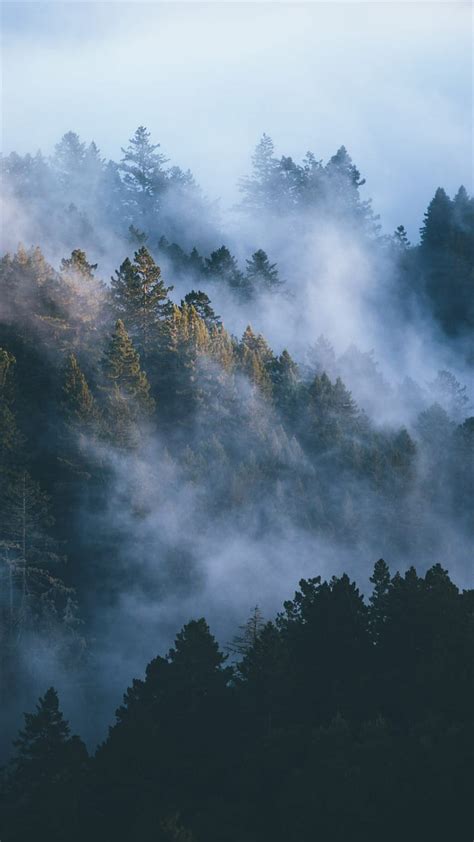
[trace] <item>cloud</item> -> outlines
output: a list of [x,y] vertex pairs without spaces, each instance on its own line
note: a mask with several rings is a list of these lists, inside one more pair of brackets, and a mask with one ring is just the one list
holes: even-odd
[[452,193],[468,177],[472,123],[466,103],[470,101],[471,72],[470,10],[468,4],[325,4],[129,4],[33,4],[7,3],[3,21],[8,39],[3,48],[3,149],[30,150],[32,137],[47,152],[60,135],[72,127],[87,139],[94,138],[107,156],[118,157],[120,147],[138,124],[145,123],[167,151],[191,168],[209,194],[233,202],[237,178],[248,170],[250,151],[263,130],[274,136],[279,152],[301,157],[309,145],[319,157],[327,158],[344,142],[368,180],[368,187],[389,230],[403,220],[414,239],[424,207],[440,182]]

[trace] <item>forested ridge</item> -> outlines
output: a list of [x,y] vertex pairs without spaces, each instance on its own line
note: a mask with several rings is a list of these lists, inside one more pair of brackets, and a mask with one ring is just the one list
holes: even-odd
[[[7,250],[0,262],[0,567],[1,699],[12,729],[41,691],[36,713],[28,714],[10,762],[11,734],[5,734],[0,833],[2,840],[124,839],[208,842],[471,839],[473,600],[471,589],[474,497],[474,421],[471,398],[474,314],[474,202],[462,186],[452,199],[438,187],[422,222],[420,244],[410,245],[404,226],[387,236],[363,191],[364,180],[343,146],[326,164],[309,152],[301,163],[277,155],[265,134],[254,152],[252,174],[241,181],[237,231],[197,186],[190,172],[170,164],[141,126],[116,165],[69,131],[50,157],[11,154],[0,161],[9,217],[2,239]],[[318,278],[301,281],[326,251],[341,261],[340,249],[353,263],[334,279],[333,318],[352,310],[362,332],[374,313],[387,322],[387,348],[360,349],[347,328],[347,345],[335,347],[320,320],[313,335],[304,321],[308,288],[318,297]],[[402,324],[425,342],[425,366],[387,377],[376,356],[391,357]],[[129,689],[104,742],[104,712],[115,708],[131,669],[140,675],[151,651],[163,651],[181,623],[215,604],[220,615],[221,650],[203,618],[187,622],[166,656],[157,655]],[[273,621],[256,608],[246,625],[245,615],[268,594],[273,613],[283,585],[293,589],[300,588]],[[69,732],[53,687],[60,683],[90,747]],[[367,591],[370,566],[382,553],[397,574],[380,559],[371,573],[372,594],[365,600],[353,579]],[[278,340],[291,321],[296,350]],[[273,324],[271,343],[255,325]],[[377,280],[369,288],[360,281],[364,273]]]
[[5,774],[2,805],[2,833],[5,840],[56,839],[123,839],[191,842],[195,840],[344,840],[469,840],[472,834],[471,784],[472,780],[473,591],[460,592],[438,564],[420,578],[413,568],[392,577],[384,560],[377,561],[371,579],[374,588],[367,603],[347,575],[322,582],[321,577],[300,581],[300,588],[274,621],[265,621],[257,607],[230,646],[237,658],[231,666],[202,618],[190,622],[178,633],[173,649],[149,662],[144,679],[135,679],[124,696],[108,736],[91,758],[79,737],[73,736],[60,710],[57,692],[51,687],[39,701],[35,712],[26,714],[24,727],[15,743],[16,754]]

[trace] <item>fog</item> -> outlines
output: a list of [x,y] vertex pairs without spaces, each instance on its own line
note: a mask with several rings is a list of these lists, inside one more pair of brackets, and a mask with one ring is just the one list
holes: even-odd
[[50,153],[59,136],[71,128],[88,141],[93,138],[106,157],[120,158],[120,148],[138,124],[146,124],[166,154],[191,169],[206,192],[227,207],[236,201],[236,182],[249,168],[250,152],[263,131],[274,138],[278,152],[301,158],[309,148],[326,160],[343,142],[362,171],[387,232],[403,222],[416,242],[421,218],[434,189],[441,183],[450,194],[462,183],[472,190],[470,162],[472,133],[471,86],[471,8],[469,3],[179,3],[7,3],[2,4],[2,95],[2,151]]
[[[192,288],[205,290],[228,331],[240,338],[248,324],[265,337],[276,356],[287,348],[299,367],[305,396],[316,373],[342,377],[360,408],[360,427],[346,431],[348,446],[391,452],[398,435],[408,435],[415,442],[408,490],[373,486],[367,472],[339,469],[334,441],[327,453],[311,452],[306,415],[289,424],[281,409],[259,395],[248,373],[209,360],[196,364],[192,385],[207,395],[186,427],[162,424],[157,400],[158,429],[145,427],[139,447],[132,451],[82,432],[75,443],[88,468],[94,463],[107,491],[104,505],[97,507],[86,483],[78,498],[75,527],[88,567],[79,603],[86,619],[87,658],[65,671],[61,640],[33,631],[23,637],[21,658],[27,675],[10,718],[48,684],[58,685],[67,715],[92,745],[101,738],[125,687],[157,652],[165,652],[182,622],[204,613],[223,646],[257,603],[270,619],[304,576],[349,573],[366,590],[373,561],[384,555],[394,569],[443,562],[459,585],[468,587],[472,574],[471,500],[463,497],[460,476],[469,491],[457,429],[472,412],[473,379],[468,337],[462,330],[449,338],[422,296],[406,304],[398,254],[387,236],[402,222],[414,244],[427,206],[439,184],[453,197],[461,184],[472,190],[469,5],[461,3],[152,4],[132,3],[5,3],[3,7],[3,152],[52,154],[62,134],[73,129],[86,144],[94,140],[103,156],[118,162],[136,126],[145,124],[171,164],[189,168],[205,192],[185,201],[175,186],[166,195],[158,217],[140,217],[147,246],[160,264],[176,306]],[[2,224],[2,251],[38,245],[56,270],[73,248],[84,248],[108,289],[113,272],[134,252],[125,221],[111,211],[94,175],[63,190],[60,176],[47,178],[34,204],[5,190]],[[326,164],[343,143],[367,182],[359,188],[362,201],[371,198],[382,229],[378,239],[340,215],[336,199],[327,196],[315,210],[243,213],[238,183],[251,169],[251,153],[263,131],[274,139],[276,159],[289,154],[299,164],[309,148]],[[162,234],[189,252],[194,244],[206,258],[225,242],[242,267],[257,249],[265,249],[285,284],[280,292],[263,291],[247,301],[205,272],[199,278],[188,269],[178,270],[159,243]],[[59,383],[67,342],[36,312],[37,302],[26,281],[20,298],[0,302],[0,322],[5,336],[36,343]],[[102,354],[112,330],[111,315],[89,307],[83,353],[97,401],[103,394]],[[467,389],[465,403],[454,405],[436,382],[437,372],[447,370]],[[419,419],[436,402],[442,405],[439,438],[432,441]],[[64,303],[56,289],[66,324],[84,318],[77,291]],[[42,445],[54,451],[55,403]],[[314,349],[322,334],[333,346],[324,361]],[[93,721],[84,722],[84,708],[93,704]]]

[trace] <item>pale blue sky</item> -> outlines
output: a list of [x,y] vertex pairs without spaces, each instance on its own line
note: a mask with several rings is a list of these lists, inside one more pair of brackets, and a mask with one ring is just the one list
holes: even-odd
[[462,182],[472,191],[472,37],[470,4],[430,2],[199,3],[86,2],[4,3],[2,9],[2,151],[50,151],[63,132],[73,128],[87,141],[95,139],[105,156],[117,158],[136,126],[145,124],[173,162],[191,168],[208,194],[230,204],[235,198],[235,181],[248,170],[252,150],[263,130],[273,137],[278,152],[299,158],[309,149],[325,160],[344,143],[367,180],[367,191],[388,230],[403,221],[415,240],[424,209],[438,184],[452,193]]

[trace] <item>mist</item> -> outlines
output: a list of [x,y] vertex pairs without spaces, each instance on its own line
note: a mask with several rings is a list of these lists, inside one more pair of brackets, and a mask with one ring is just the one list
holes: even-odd
[[[187,618],[205,616],[222,645],[228,645],[255,605],[271,620],[305,577],[350,574],[366,589],[375,559],[385,557],[395,571],[441,563],[461,588],[472,582],[472,438],[473,362],[471,325],[444,312],[426,280],[429,262],[418,239],[424,213],[440,185],[454,205],[460,185],[472,192],[470,94],[470,6],[462,3],[376,4],[277,4],[5,3],[3,7],[3,188],[2,239],[4,292],[0,301],[1,346],[16,358],[14,398],[4,397],[26,442],[14,470],[29,471],[50,496],[61,555],[69,557],[64,580],[74,591],[81,620],[73,632],[31,624],[18,647],[23,673],[8,708],[9,731],[45,684],[58,686],[68,717],[92,747],[102,740],[124,689],[159,651],[164,653]],[[155,351],[149,352],[113,297],[115,272],[143,246],[171,289]],[[122,317],[139,354],[156,408],[136,417],[136,394],[126,393],[116,417],[104,360],[117,317]],[[136,127],[145,125],[167,161],[158,167],[160,203],[137,208],[145,191],[134,190],[120,162]],[[244,208],[242,184],[252,171],[252,151],[264,131],[274,142],[272,165],[296,179],[274,205]],[[212,255],[225,244],[243,279],[253,255],[262,249],[277,268],[280,285],[256,287],[244,294],[222,270],[212,270]],[[74,352],[99,411],[83,426],[64,409],[64,368]],[[205,292],[226,333],[218,355],[214,333],[201,312],[197,328],[182,301],[193,289]],[[321,192],[312,205],[300,187],[307,149],[314,152]],[[349,152],[342,192],[349,191],[348,209],[331,179],[331,162],[343,143]],[[280,394],[283,351],[288,351],[297,368],[289,408]],[[340,377],[348,393],[321,423],[317,408]],[[85,250],[89,269],[63,267],[73,250]],[[67,158],[72,132],[77,134],[79,168]],[[119,422],[132,427],[133,444],[118,441]],[[403,223],[411,243],[400,244],[393,231]],[[199,269],[190,264],[193,246],[199,254]],[[172,330],[182,337],[170,353]],[[182,352],[182,368],[172,368]]]
[[325,160],[344,142],[367,179],[374,202],[388,232],[403,222],[415,243],[422,216],[435,187],[442,184],[451,195],[462,182],[472,192],[471,151],[471,9],[468,3],[207,3],[6,3],[2,4],[2,94],[2,152],[51,152],[57,139],[71,128],[88,141],[94,139],[105,157],[120,158],[120,147],[138,124],[145,123],[166,154],[192,170],[205,192],[228,208],[238,199],[236,182],[249,168],[250,151],[263,131],[274,138],[279,153],[302,158],[309,147]]

